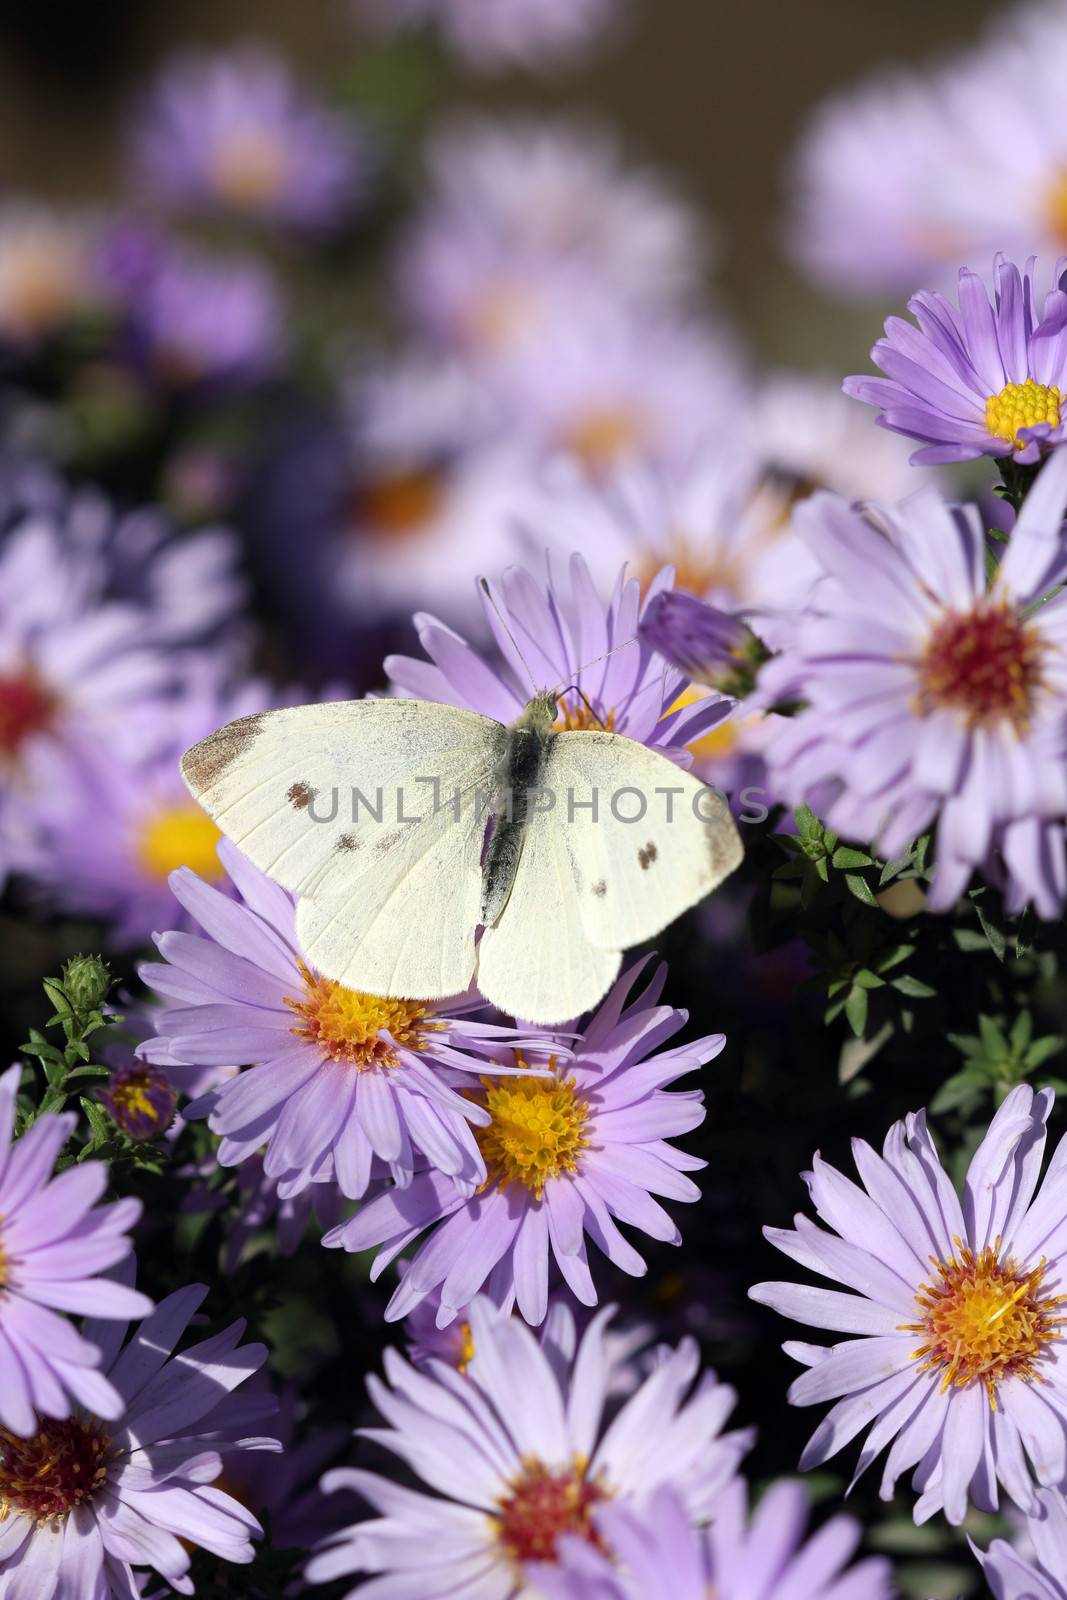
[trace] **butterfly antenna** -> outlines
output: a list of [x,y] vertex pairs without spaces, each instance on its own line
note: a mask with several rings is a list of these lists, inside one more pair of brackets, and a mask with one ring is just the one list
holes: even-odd
[[511,643],[526,673],[535,697],[540,691],[533,673],[517,641],[492,593],[487,580],[483,577],[478,577],[478,583],[484,595],[495,613],[504,632]]

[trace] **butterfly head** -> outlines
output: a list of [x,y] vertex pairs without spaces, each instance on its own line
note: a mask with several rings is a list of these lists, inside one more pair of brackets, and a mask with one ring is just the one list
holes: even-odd
[[545,738],[552,730],[557,717],[557,696],[555,690],[546,690],[538,693],[529,701],[514,726],[530,729]]

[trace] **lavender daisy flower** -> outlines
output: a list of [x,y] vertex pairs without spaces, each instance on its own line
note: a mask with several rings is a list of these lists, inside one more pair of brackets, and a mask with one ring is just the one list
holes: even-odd
[[704,1600],[713,1593],[717,1600],[888,1600],[892,1592],[889,1562],[876,1557],[845,1569],[861,1537],[861,1526],[851,1518],[837,1516],[806,1543],[802,1543],[809,1510],[805,1490],[795,1483],[779,1482],[766,1491],[750,1521],[745,1481],[736,1478],[719,1496],[710,1530],[695,1529],[675,1488],[661,1486],[641,1508],[624,1502],[597,1506],[591,1517],[600,1543],[567,1536],[560,1541],[560,1560],[554,1565],[530,1564],[525,1576],[542,1600]]
[[[549,1075],[485,1078],[469,1097],[490,1119],[473,1127],[488,1177],[479,1187],[433,1172],[420,1173],[406,1190],[387,1188],[365,1203],[356,1217],[324,1236],[323,1244],[356,1252],[379,1246],[372,1278],[429,1228],[386,1312],[387,1321],[404,1317],[429,1294],[440,1289],[439,1325],[446,1326],[483,1290],[509,1311],[514,1304],[530,1324],[542,1323],[548,1307],[550,1263],[554,1261],[570,1291],[586,1306],[598,1302],[585,1244],[588,1237],[620,1269],[638,1277],[647,1270],[644,1260],[615,1225],[619,1220],[660,1242],[680,1244],[681,1234],[654,1194],[684,1203],[699,1199],[699,1188],[685,1173],[706,1165],[667,1142],[698,1127],[705,1117],[700,1090],[671,1093],[664,1087],[718,1056],[726,1041],[721,1033],[663,1050],[659,1048],[685,1025],[689,1013],[658,1005],[667,974],[662,963],[641,994],[630,995],[648,960],[625,971],[579,1035],[571,1061],[548,1056]],[[541,1038],[539,1058],[554,1048],[552,1034]]]
[[127,308],[133,359],[150,378],[170,389],[185,390],[206,385],[243,386],[264,381],[276,371],[284,344],[284,313],[274,277],[258,260],[235,257],[210,257],[182,249],[170,251],[132,297]]
[[219,1161],[226,1166],[242,1163],[266,1145],[263,1169],[285,1199],[331,1177],[349,1198],[361,1198],[378,1163],[400,1184],[409,1183],[419,1155],[443,1177],[479,1184],[486,1169],[471,1125],[489,1125],[489,1113],[462,1092],[482,1075],[508,1071],[493,1064],[494,1053],[526,1043],[528,1035],[472,1017],[485,1004],[475,994],[433,1003],[387,1000],[350,990],[309,970],[295,939],[295,898],[266,878],[226,841],[218,855],[239,897],[234,902],[184,868],[170,879],[174,895],[204,935],[170,932],[156,938],[164,962],[142,966],[141,977],[171,1003],[157,1016],[158,1037],[140,1047],[143,1058],[201,1065],[238,1062],[252,1068],[210,1090],[186,1115],[208,1117],[211,1129],[220,1136]]
[[[267,1353],[263,1345],[240,1346],[243,1322],[173,1357],[171,1353],[208,1290],[195,1285],[167,1297],[121,1350],[124,1325],[91,1323],[86,1331],[103,1349],[103,1371],[121,1399],[114,1423],[87,1407],[60,1421],[40,1419],[27,1438],[4,1437],[0,1460],[0,1593],[42,1600],[130,1600],[139,1593],[144,1567],[158,1573],[180,1594],[191,1594],[189,1546],[200,1546],[226,1561],[246,1564],[254,1560],[251,1538],[262,1533],[257,1520],[229,1495],[213,1485],[223,1469],[217,1429],[238,1414],[228,1395],[264,1363]],[[245,1439],[244,1448],[278,1448],[275,1440]],[[259,1403],[247,1414],[258,1420],[264,1408]]]
[[871,356],[886,378],[852,377],[845,380],[844,392],[879,408],[881,426],[927,443],[911,458],[917,463],[955,462],[988,455],[1030,465],[1065,437],[1059,409],[1067,386],[1067,272],[1059,270],[1040,310],[1036,302],[1033,257],[1021,275],[1016,265],[999,255],[995,260],[993,301],[979,276],[968,269],[960,270],[958,309],[939,293],[918,293],[907,303],[919,328],[892,316],[885,324],[886,336],[873,347]]
[[901,1474],[914,1467],[916,1523],[941,1510],[958,1525],[970,1503],[995,1510],[1001,1486],[1024,1512],[1037,1510],[1036,1485],[1058,1485],[1067,1475],[1067,1393],[1059,1351],[1064,1326],[1064,1143],[1060,1144],[1039,1187],[1046,1123],[1055,1095],[1020,1085],[1006,1097],[969,1165],[961,1201],[943,1168],[921,1112],[892,1126],[880,1156],[861,1139],[852,1144],[862,1189],[819,1158],[805,1177],[815,1208],[831,1233],[799,1215],[794,1230],[765,1229],[768,1240],[792,1259],[851,1292],[787,1283],[759,1283],[750,1295],[789,1317],[858,1336],[824,1349],[804,1346],[799,1355],[809,1369],[792,1386],[788,1397],[794,1405],[836,1402],[805,1449],[801,1466],[816,1467],[869,1427],[857,1469],[859,1475],[890,1444],[880,1491],[888,1501]]
[[0,556],[0,882],[11,867],[30,865],[39,854],[39,806],[49,793],[43,768],[56,752],[72,753],[92,741],[122,738],[129,722],[147,702],[155,704],[171,679],[171,668],[157,641],[156,618],[143,608],[108,598],[98,564],[81,559],[62,529],[54,521],[18,504],[17,497]]
[[976,870],[1004,884],[1012,909],[1031,901],[1042,917],[1059,916],[1067,886],[1063,833],[1067,796],[1061,755],[1067,603],[1062,595],[1045,601],[1067,572],[1067,542],[1061,530],[1067,487],[1067,453],[1056,453],[1035,481],[995,576],[986,576],[984,525],[976,508],[952,509],[927,490],[896,507],[863,513],[824,493],[797,509],[793,523],[826,572],[797,625],[794,643],[761,674],[761,687],[771,698],[783,689],[809,706],[785,724],[767,752],[773,791],[788,803],[809,803],[828,824],[849,839],[876,844],[889,860],[936,822],[937,851],[929,904],[938,911],[951,908]]
[[487,74],[517,67],[533,70],[563,66],[588,50],[620,16],[622,0],[470,0],[458,7],[453,0],[356,0],[357,13],[373,27],[391,30],[433,24],[449,48],[466,65]]
[[335,497],[325,571],[329,591],[348,612],[377,622],[383,611],[407,617],[414,606],[434,601],[448,617],[469,619],[478,612],[473,577],[481,565],[499,567],[501,549],[507,547],[508,517],[525,463],[503,432],[502,419],[483,386],[457,361],[414,352],[387,366],[369,368],[355,375],[346,395],[348,468]]
[[545,118],[497,120],[466,118],[446,125],[431,143],[427,194],[401,246],[396,270],[402,309],[417,331],[434,345],[472,357],[494,359],[541,333],[550,322],[565,324],[580,296],[580,285],[600,284],[628,307],[663,310],[692,296],[706,267],[706,244],[696,218],[654,172],[628,166],[611,132],[594,123]]
[[345,219],[361,197],[367,180],[368,155],[355,124],[305,96],[284,60],[265,48],[246,45],[224,53],[185,53],[168,62],[144,99],[130,137],[137,180],[152,203],[188,211],[218,212],[301,229],[329,229]]
[[611,1312],[596,1316],[571,1362],[540,1346],[531,1331],[479,1298],[471,1307],[474,1352],[465,1376],[438,1362],[417,1372],[392,1350],[385,1355],[388,1387],[372,1376],[367,1386],[389,1427],[366,1430],[366,1436],[400,1456],[431,1491],[411,1490],[375,1473],[343,1469],[326,1475],[325,1490],[353,1489],[379,1514],[344,1531],[311,1559],[307,1576],[314,1585],[361,1572],[384,1575],[369,1591],[420,1594],[467,1593],[507,1600],[527,1593],[523,1571],[527,1561],[552,1561],[566,1535],[595,1539],[593,1513],[601,1504],[641,1502],[661,1485],[672,1485],[693,1521],[705,1521],[752,1440],[749,1432],[721,1433],[736,1396],[710,1372],[697,1377],[700,1356],[692,1339],[668,1353],[607,1426],[603,1418],[613,1370],[603,1341]]
[[435,618],[424,613],[416,618],[420,641],[430,661],[400,656],[387,657],[385,667],[393,684],[404,694],[474,710],[508,724],[521,714],[535,686],[559,687],[559,728],[604,727],[642,743],[684,766],[691,764],[687,745],[729,714],[732,702],[719,698],[672,710],[688,680],[679,670],[664,670],[664,663],[639,636],[639,623],[656,594],[670,587],[670,573],[657,572],[642,601],[641,584],[620,571],[607,607],[600,599],[583,556],[570,557],[568,587],[557,581],[550,562],[544,587],[522,568],[511,568],[487,595],[479,591],[485,618],[504,660],[502,666],[490,666],[466,641]]
[[[107,1166],[98,1162],[84,1163],[54,1178],[51,1174],[57,1155],[75,1127],[76,1117],[69,1113],[42,1116],[17,1140],[11,1139],[21,1070],[17,1064],[0,1076],[0,1441],[34,1433],[36,1412],[60,1420],[71,1416],[71,1397],[106,1420],[120,1415],[123,1400],[100,1370],[101,1354],[93,1338],[79,1334],[58,1312],[121,1320],[146,1314],[153,1306],[144,1295],[100,1275],[132,1256],[129,1234],[141,1214],[140,1201],[129,1199],[102,1206],[96,1204],[107,1185]],[[0,1505],[4,1501],[2,1456],[0,1452]]]
[[113,943],[126,948],[147,944],[154,930],[173,920],[174,910],[169,878],[181,866],[219,883],[226,881],[215,849],[221,836],[215,824],[191,798],[180,776],[179,757],[192,743],[229,719],[265,710],[274,698],[265,684],[250,679],[235,694],[219,679],[219,665],[212,656],[190,662],[177,695],[155,709],[142,730],[140,747],[127,752],[110,745],[82,748],[72,758],[61,752],[48,760],[49,790],[37,807],[43,842],[33,875],[36,888],[50,903],[70,913],[108,919]]
[[1017,1548],[1003,1539],[995,1539],[985,1553],[972,1546],[995,1600],[1067,1600],[1067,1502],[1061,1489],[1041,1489],[1036,1495],[1037,1509],[1025,1522],[1024,1548]]
[[585,292],[537,337],[499,363],[486,363],[483,375],[493,388],[518,437],[527,440],[538,459],[571,458],[597,483],[631,466],[647,464],[662,471],[681,470],[697,451],[732,423],[738,387],[746,382],[728,335],[715,324],[672,315],[636,317],[631,310],[599,292]]

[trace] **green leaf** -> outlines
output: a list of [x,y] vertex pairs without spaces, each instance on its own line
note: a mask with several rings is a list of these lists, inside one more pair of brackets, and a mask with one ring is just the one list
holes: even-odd
[[868,990],[885,987],[887,981],[869,969],[865,968],[855,974],[854,981],[857,986]]
[[863,851],[846,846],[840,846],[833,851],[832,863],[835,868],[857,868],[874,864],[872,857]]
[[846,873],[845,878],[846,885],[852,894],[864,904],[873,907],[878,906],[875,894],[865,878],[858,874],[852,873]]
[[868,995],[866,990],[858,986],[854,986],[850,992],[844,1007],[846,1018],[856,1037],[862,1037],[865,1029],[868,1015]]
[[1006,946],[1006,940],[1004,932],[991,921],[984,911],[980,899],[973,900],[977,916],[990,948],[999,961],[1004,961]]
[[910,974],[904,974],[889,980],[893,989],[911,999],[924,999],[934,997],[937,991],[927,984]]

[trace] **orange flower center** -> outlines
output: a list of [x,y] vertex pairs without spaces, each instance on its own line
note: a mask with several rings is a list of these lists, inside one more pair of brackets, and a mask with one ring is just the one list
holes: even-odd
[[1036,631],[1024,623],[1013,606],[986,601],[976,606],[971,612],[948,612],[934,629],[928,641],[920,666],[920,712],[927,713],[943,706],[961,713],[971,726],[1009,720],[1020,732],[1025,730],[1041,680],[1042,643]]
[[569,703],[565,695],[558,699],[558,715],[552,726],[552,732],[577,731],[585,731],[591,729],[614,730],[614,710],[609,710],[603,718],[591,707],[587,700],[580,697]]
[[508,1556],[518,1565],[531,1561],[551,1562],[556,1559],[558,1540],[565,1535],[577,1536],[594,1544],[600,1544],[591,1518],[594,1508],[608,1499],[607,1491],[586,1477],[585,1463],[576,1460],[570,1469],[555,1473],[536,1458],[524,1463],[523,1470],[499,1505],[499,1511],[494,1520],[496,1534]]
[[1000,1258],[999,1243],[976,1254],[956,1239],[957,1253],[946,1262],[931,1259],[937,1274],[931,1283],[920,1287],[916,1297],[918,1320],[902,1329],[922,1335],[924,1341],[913,1354],[923,1370],[942,1370],[942,1391],[983,1383],[991,1406],[995,1410],[998,1384],[1013,1377],[1042,1382],[1038,1367],[1050,1344],[1059,1340],[1065,1319],[1058,1310],[1065,1297],[1044,1293],[1045,1262],[1026,1272],[1010,1257]]
[[62,1517],[89,1499],[105,1481],[110,1440],[99,1424],[74,1417],[66,1420],[42,1419],[39,1431],[28,1439],[19,1438],[0,1426],[0,1525],[12,1509],[32,1517],[38,1524]]
[[[285,999],[300,1020],[292,1032],[314,1044],[323,1056],[363,1070],[396,1066],[396,1046],[416,1051],[423,1047],[423,1035],[428,1031],[441,1028],[441,1024],[426,1020],[429,1012],[424,1004],[407,1000],[383,998],[348,989],[341,984],[316,975],[301,965],[305,988],[302,997]],[[383,1040],[383,1031],[391,1037]]]
[[359,486],[352,500],[352,520],[358,528],[383,541],[393,541],[422,532],[440,512],[445,496],[444,474],[440,469],[429,466],[405,471],[399,470],[369,479]]

